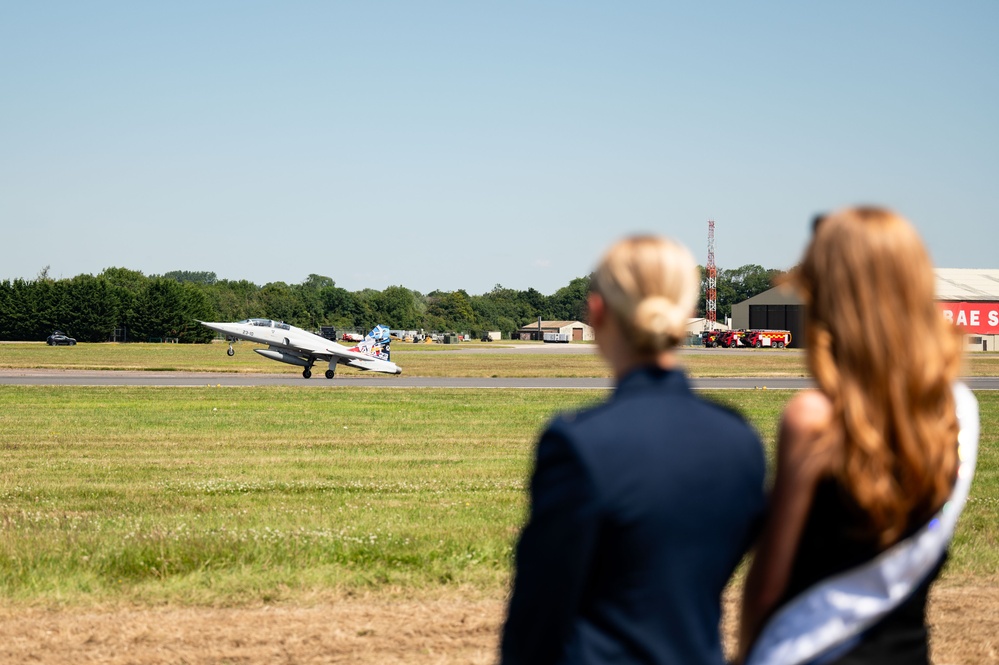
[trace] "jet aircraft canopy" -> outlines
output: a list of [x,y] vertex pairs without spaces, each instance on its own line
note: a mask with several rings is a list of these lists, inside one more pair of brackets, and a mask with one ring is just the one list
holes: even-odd
[[283,322],[275,321],[268,319],[254,318],[252,319],[246,319],[239,322],[241,324],[246,324],[260,327],[277,328],[285,330],[290,330],[290,325]]

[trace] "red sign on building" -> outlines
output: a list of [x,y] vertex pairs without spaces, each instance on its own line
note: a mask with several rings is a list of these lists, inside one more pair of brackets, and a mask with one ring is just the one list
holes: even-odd
[[999,334],[999,302],[937,302],[945,318],[955,324],[967,333],[984,334]]

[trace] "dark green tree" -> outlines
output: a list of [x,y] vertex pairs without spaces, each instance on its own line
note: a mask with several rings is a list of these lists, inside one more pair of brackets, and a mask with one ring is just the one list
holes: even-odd
[[306,328],[316,330],[326,322],[326,314],[322,296],[323,289],[336,287],[332,278],[311,273],[308,278],[300,284],[292,287],[303,308],[306,321]]
[[208,298],[212,311],[213,320],[220,321],[236,321],[252,318],[261,317],[258,299],[260,287],[246,280],[233,281],[221,280],[202,289]]
[[378,306],[374,312],[379,322],[395,329],[405,329],[409,330],[421,327],[422,319],[418,298],[414,292],[402,286],[389,286],[380,293],[372,302]]
[[335,286],[321,288],[320,292],[326,325],[331,325],[339,330],[352,329],[356,327],[363,327],[366,314],[364,305],[356,294]]
[[134,341],[146,341],[152,339],[177,338],[181,343],[208,342],[214,337],[214,333],[196,322],[210,319],[212,314],[207,296],[195,286],[161,278],[152,278],[137,298],[135,319],[132,326],[132,337]]
[[469,297],[464,290],[449,292],[435,291],[427,295],[428,303],[426,321],[429,329],[443,331],[477,332],[479,328],[477,318]]
[[167,272],[163,276],[164,278],[169,279],[183,283],[192,283],[206,285],[216,284],[217,280],[216,273],[205,271],[188,271],[179,270]]
[[[492,331],[499,330],[505,337],[513,332],[524,322],[535,319],[538,310],[525,296],[526,292],[505,288],[498,284],[491,291],[480,296],[472,296],[471,301],[481,327],[483,331]],[[544,297],[538,292],[531,290],[540,297],[540,302],[544,304]]]
[[560,289],[549,298],[544,317],[549,320],[568,321],[578,320],[585,321],[587,315],[586,308],[590,285],[590,276],[573,279],[567,286]]
[[264,286],[259,293],[259,301],[263,311],[261,315],[266,318],[283,321],[289,324],[305,328],[311,328],[308,312],[304,303],[301,298],[300,291],[283,282],[273,282]]
[[144,288],[149,279],[142,272],[118,267],[109,267],[97,276],[104,279],[111,285],[122,289],[134,295],[138,295]]
[[32,305],[33,289],[33,283],[20,279],[0,282],[0,339],[9,341],[38,339],[35,333],[34,322],[34,313]]
[[119,320],[119,299],[113,287],[104,279],[87,275],[79,275],[67,281],[64,310],[67,318],[71,323],[66,326],[71,329],[71,333],[78,341],[95,342],[104,342],[110,339]]

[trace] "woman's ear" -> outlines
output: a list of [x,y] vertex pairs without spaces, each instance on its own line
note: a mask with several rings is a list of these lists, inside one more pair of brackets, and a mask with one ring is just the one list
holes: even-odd
[[601,295],[596,292],[591,292],[588,296],[587,302],[588,310],[588,323],[595,329],[603,327],[607,314],[606,305]]

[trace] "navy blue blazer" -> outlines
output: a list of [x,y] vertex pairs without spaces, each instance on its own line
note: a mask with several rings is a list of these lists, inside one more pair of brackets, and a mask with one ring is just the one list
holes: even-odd
[[541,437],[530,489],[530,515],[517,546],[514,583],[500,648],[503,665],[601,663],[724,664],[719,632],[721,593],[756,533],[765,509],[765,459],[758,435],[737,415],[694,395],[683,373],[646,367],[625,376],[607,403],[553,420]]

